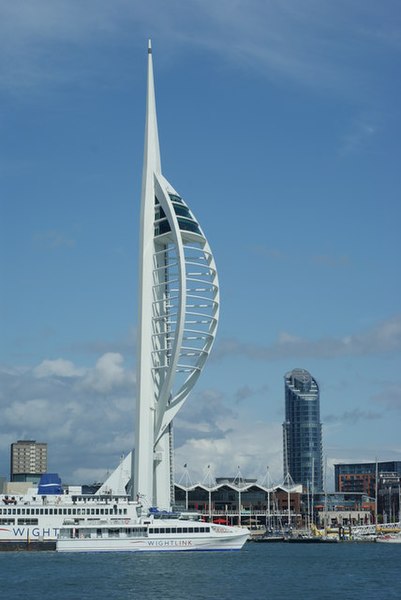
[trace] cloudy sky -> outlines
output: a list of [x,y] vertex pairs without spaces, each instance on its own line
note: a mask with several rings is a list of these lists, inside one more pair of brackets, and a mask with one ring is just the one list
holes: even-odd
[[235,475],[239,465],[243,476],[264,477],[267,465],[275,482],[282,478],[282,423],[284,416],[283,374],[296,367],[307,368],[319,382],[328,486],[332,486],[332,462],[401,458],[400,137],[401,6],[397,0],[236,0],[149,0],[146,4],[135,0],[0,0],[0,171],[1,191],[0,238],[0,475],[8,476],[10,442],[26,438],[49,443],[49,468],[74,484],[102,480],[134,443],[136,292],[139,206],[144,132],[147,38],[152,37],[163,171],[199,219],[212,247],[219,270],[222,300],[219,336],[201,380],[177,418],[175,430],[177,480],[187,462],[192,480],[203,480],[208,464],[216,475]]

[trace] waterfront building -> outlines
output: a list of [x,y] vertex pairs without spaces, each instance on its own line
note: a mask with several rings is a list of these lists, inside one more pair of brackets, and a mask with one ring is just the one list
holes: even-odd
[[276,528],[301,525],[302,521],[301,507],[302,491],[302,485],[295,485],[288,487],[281,485],[273,485],[268,487],[262,484],[258,484],[254,479],[218,478],[215,483],[186,485],[175,483],[175,506],[177,510],[197,511],[210,520],[219,521],[232,525],[240,523],[251,527],[261,525]]
[[[330,493],[323,493],[314,495],[313,499],[313,512],[312,521],[320,526],[336,527],[354,525],[368,525],[374,523],[375,500],[364,493],[354,492],[334,492]],[[304,496],[304,506],[307,507],[308,499]],[[312,511],[305,510],[305,513]]]
[[381,518],[385,522],[391,522],[398,521],[400,517],[401,475],[401,461],[381,461],[379,462],[337,464],[334,465],[335,475],[335,490],[341,492],[352,492],[365,493],[372,497],[376,498],[376,490],[377,492],[377,511]]
[[34,440],[20,440],[11,444],[10,459],[10,478],[11,482],[32,482],[37,483],[40,479],[41,475],[47,472],[47,444],[37,442]]
[[140,227],[137,377],[137,401],[133,469],[134,497],[144,497],[149,504],[166,510],[174,500],[174,479],[172,422],[175,416],[184,403],[203,369],[215,338],[219,309],[219,290],[215,262],[208,243],[199,223],[185,201],[162,173],[158,136],[151,43],[148,45],[148,74],[145,141],[141,204]]
[[307,370],[297,368],[285,374],[285,420],[283,424],[284,470],[284,478],[290,476],[294,482],[302,485],[313,493],[321,491],[323,487],[322,450],[322,428],[320,420],[320,400],[318,383]]
[[401,477],[401,461],[381,461],[381,462],[351,463],[334,464],[335,480],[335,490],[341,492],[363,492],[375,498],[376,478],[376,471],[379,476],[378,485],[380,481],[381,474],[388,474],[393,473]]

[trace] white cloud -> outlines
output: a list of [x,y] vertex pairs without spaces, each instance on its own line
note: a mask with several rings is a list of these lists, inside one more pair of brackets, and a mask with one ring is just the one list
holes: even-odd
[[109,352],[99,358],[94,369],[88,371],[83,379],[81,384],[83,388],[91,389],[100,393],[108,393],[114,389],[128,385],[133,386],[135,381],[134,375],[124,369],[124,360],[121,354],[114,352]]
[[50,248],[71,247],[75,247],[75,240],[62,232],[54,230],[48,230],[50,231],[41,232],[34,235],[34,241],[39,243],[46,247]]
[[28,0],[3,3],[0,27],[0,53],[3,70],[2,86],[11,88],[47,85],[82,76],[83,80],[101,73],[105,66],[96,61],[101,47],[143,43],[150,31],[159,45],[164,47],[166,53],[191,46],[196,46],[233,64],[235,68],[256,69],[265,77],[282,77],[322,88],[338,90],[343,94],[367,92],[360,84],[368,79],[372,62],[366,59],[373,47],[376,53],[389,48],[393,53],[400,50],[400,33],[397,4],[392,19],[388,20],[386,8],[379,4],[374,7],[355,1],[330,3],[313,0],[289,0],[285,2],[250,0],[218,0],[201,0],[174,1],[150,0],[145,3],[116,0],[112,2],[105,0],[36,0],[34,4]]
[[4,422],[13,427],[17,427],[24,431],[28,427],[31,429],[38,427],[42,430],[47,426],[54,422],[55,417],[48,399],[33,399],[24,402],[20,401],[13,402],[3,410],[3,416]]
[[133,373],[124,367],[123,357],[116,353],[107,353],[100,357],[95,366],[90,368],[79,368],[67,359],[45,360],[33,369],[0,369],[0,383],[3,395],[2,402],[2,418],[0,422],[0,474],[8,472],[9,444],[18,439],[33,439],[49,443],[49,469],[58,471],[63,479],[73,482],[76,468],[93,470],[100,469],[106,470],[117,466],[120,455],[131,450],[133,446],[134,428],[135,389]]
[[390,354],[400,353],[401,349],[401,315],[397,315],[380,323],[368,330],[359,332],[336,338],[330,337],[313,340],[304,339],[287,332],[279,333],[277,341],[269,346],[264,346],[256,344],[248,344],[236,339],[226,339],[218,342],[212,356],[212,360],[233,355],[242,356],[263,361],[269,361],[284,358],[313,357],[326,359],[345,356],[362,356]]
[[340,154],[344,156],[357,153],[361,151],[369,144],[372,137],[378,133],[379,129],[372,119],[367,119],[360,116],[352,125],[349,132],[342,137],[340,149]]
[[205,475],[205,468],[210,465],[214,476],[222,476],[235,477],[239,466],[242,474],[247,477],[256,477],[260,480],[265,475],[268,465],[272,478],[277,482],[282,480],[282,429],[280,424],[260,421],[254,421],[241,417],[225,417],[221,415],[216,422],[216,426],[220,431],[224,431],[224,435],[211,439],[209,435],[199,435],[191,437],[189,432],[182,432],[186,440],[175,452],[176,477],[177,481],[183,471],[184,464],[188,464],[188,470],[193,482],[202,480]]
[[84,369],[75,367],[72,362],[61,358],[53,360],[46,359],[39,365],[33,371],[36,377],[40,378],[49,377],[79,377],[85,373]]

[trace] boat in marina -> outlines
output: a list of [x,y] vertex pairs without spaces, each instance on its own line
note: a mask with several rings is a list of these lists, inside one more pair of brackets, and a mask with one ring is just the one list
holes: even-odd
[[236,527],[183,519],[174,517],[170,518],[157,518],[152,514],[136,519],[127,519],[83,521],[78,524],[71,522],[65,522],[57,539],[56,548],[57,552],[118,552],[167,551],[225,551],[240,550],[248,538],[250,530],[240,527]]
[[32,495],[14,498],[13,503],[0,506],[0,550],[6,549],[6,545],[18,547],[37,542],[55,542],[65,518],[73,518],[79,521],[83,519],[96,519],[107,517],[111,520],[124,518],[128,519],[134,516],[137,508],[125,497],[98,497],[91,495],[77,495],[71,497],[62,495],[50,499]]
[[376,542],[385,543],[400,543],[401,545],[401,533],[388,533],[390,534],[386,534],[379,536],[377,536],[376,541]]
[[126,488],[129,481],[129,473],[131,461],[131,457],[129,453],[94,495],[82,493],[82,486],[62,486],[60,478],[54,473],[47,473],[43,475],[37,486],[33,486],[23,493],[5,494],[0,494],[0,550],[15,550],[28,548],[33,550],[46,549],[55,549],[55,543],[61,527],[66,519],[72,519],[78,523],[83,520],[96,519],[136,519],[138,512],[138,502],[134,502],[126,492]]

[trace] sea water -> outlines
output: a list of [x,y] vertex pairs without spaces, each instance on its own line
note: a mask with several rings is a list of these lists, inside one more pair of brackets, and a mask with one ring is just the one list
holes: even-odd
[[206,600],[259,599],[298,600],[353,599],[378,600],[401,599],[401,545],[366,543],[313,544],[249,543],[239,552],[184,552],[81,554],[60,554],[49,552],[0,552],[0,593],[3,600],[41,600],[48,598],[59,600],[103,599],[112,600]]

